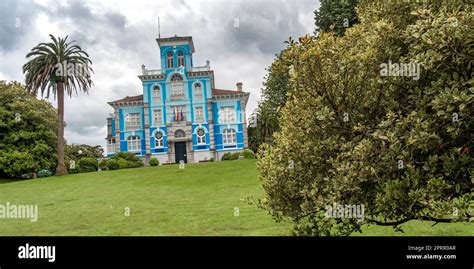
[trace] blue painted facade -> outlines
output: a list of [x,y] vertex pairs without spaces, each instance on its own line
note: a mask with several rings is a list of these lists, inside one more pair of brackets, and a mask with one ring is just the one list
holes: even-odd
[[222,90],[214,88],[214,73],[210,68],[209,60],[204,66],[196,67],[193,64],[194,45],[191,37],[175,37],[157,39],[160,52],[160,70],[149,70],[142,64],[142,74],[138,76],[141,81],[143,95],[130,96],[108,103],[114,108],[114,112],[108,120],[107,149],[107,156],[112,156],[118,152],[133,152],[147,160],[152,157],[157,157],[161,163],[176,163],[183,153],[179,152],[177,143],[187,146],[184,154],[187,162],[198,162],[212,159],[219,160],[225,152],[234,151],[240,151],[247,147],[245,108],[248,99],[249,93],[242,91],[242,84],[238,82],[236,90]]

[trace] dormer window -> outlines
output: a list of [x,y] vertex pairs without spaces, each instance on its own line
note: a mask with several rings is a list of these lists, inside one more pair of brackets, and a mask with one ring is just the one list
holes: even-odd
[[179,51],[178,54],[178,67],[184,66],[184,55],[183,51]]
[[167,55],[167,64],[168,68],[172,68],[174,67],[173,62],[173,54],[172,52],[168,52]]

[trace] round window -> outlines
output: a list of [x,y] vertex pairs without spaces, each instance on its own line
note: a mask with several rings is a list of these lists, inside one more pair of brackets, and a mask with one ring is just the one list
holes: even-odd
[[156,132],[155,134],[155,138],[159,140],[162,139],[163,135],[162,132]]
[[204,129],[198,129],[197,131],[197,135],[201,137],[204,136],[205,132]]

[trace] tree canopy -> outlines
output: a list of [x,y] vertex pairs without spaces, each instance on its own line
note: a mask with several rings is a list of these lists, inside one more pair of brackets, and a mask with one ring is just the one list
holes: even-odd
[[351,27],[358,22],[356,7],[359,0],[321,0],[320,4],[320,8],[314,11],[315,25],[315,33],[317,34],[323,32],[332,32],[337,36],[343,35],[347,28]]
[[[295,233],[307,235],[347,235],[360,230],[363,224],[389,225],[398,228],[400,224],[413,219],[429,220],[437,222],[468,221],[472,216],[474,179],[473,172],[474,89],[473,85],[474,37],[474,18],[471,6],[466,4],[452,5],[437,3],[407,3],[400,1],[377,3],[363,0],[358,9],[360,23],[347,30],[343,36],[322,32],[318,37],[304,36],[287,51],[292,69],[287,101],[281,112],[280,129],[274,136],[274,143],[262,148],[258,165],[265,194],[258,205],[270,212],[276,220],[289,219],[295,223]],[[365,219],[327,217],[327,206],[332,204],[349,205],[364,205]],[[383,68],[390,64],[388,73]],[[401,72],[404,68],[411,72]]]
[[39,100],[33,95],[28,94],[25,87],[16,82],[7,83],[4,81],[0,81],[0,177],[25,178],[33,177],[35,173],[42,169],[53,169],[56,163],[56,138],[55,130],[57,127],[57,118],[56,111],[49,102],[43,100]]

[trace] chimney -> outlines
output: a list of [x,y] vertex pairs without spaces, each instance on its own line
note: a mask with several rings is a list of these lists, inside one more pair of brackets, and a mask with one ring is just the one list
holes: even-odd
[[240,82],[239,81],[236,85],[237,87],[237,91],[242,92],[242,85],[244,85]]
[[145,65],[143,63],[141,67],[142,71],[142,75],[145,75],[146,73]]

